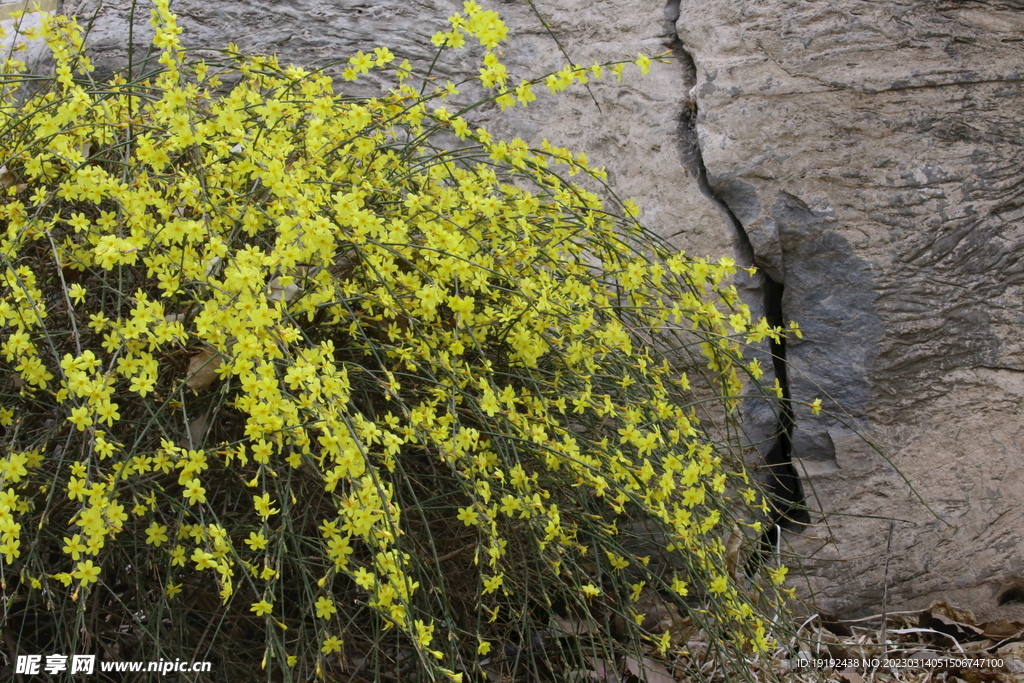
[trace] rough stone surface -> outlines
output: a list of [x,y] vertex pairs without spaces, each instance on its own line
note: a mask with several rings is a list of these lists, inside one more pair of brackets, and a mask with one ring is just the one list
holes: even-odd
[[[821,396],[840,418],[815,418],[798,408],[793,439],[806,493],[829,521],[786,537],[791,548],[806,555],[810,586],[822,610],[849,616],[879,611],[885,593],[889,610],[926,604],[942,596],[987,616],[1022,617],[1022,604],[998,605],[1006,590],[1024,585],[1024,418],[1024,114],[1024,3],[1020,0],[672,0],[667,7],[659,0],[537,0],[536,5],[573,60],[583,64],[674,48],[675,62],[656,66],[649,77],[591,85],[591,94],[582,89],[507,112],[481,111],[496,132],[576,148],[610,168],[614,192],[640,201],[646,223],[692,253],[751,255],[784,290],[783,315],[800,323],[807,337],[788,346],[789,390],[797,402]],[[286,2],[175,1],[188,45],[219,45],[231,39],[245,51],[276,52],[284,61],[315,67],[382,44],[415,61],[433,56],[429,38],[457,6],[445,0],[304,0]],[[492,2],[512,28],[505,57],[514,76],[539,75],[565,63],[555,43],[526,3]],[[130,2],[103,2],[88,41],[99,64],[111,68],[125,62]],[[147,8],[136,14],[135,40],[141,48],[149,34]],[[100,3],[81,0],[63,8],[88,17]],[[440,63],[439,74],[458,73],[469,61]],[[866,433],[887,455],[888,461],[853,432]],[[747,283],[755,300],[763,280]]]
[[22,12],[36,8],[42,11],[54,11],[58,6],[57,0],[37,0],[33,2],[29,0],[21,0],[17,2],[0,2],[0,20],[9,20],[11,14],[17,12]]
[[26,38],[22,33],[38,29],[41,24],[39,16],[36,12],[28,12],[17,18],[10,18],[9,13],[23,10],[23,3],[16,3],[8,5],[0,5],[0,26],[3,30],[4,37],[0,39],[0,57],[14,56],[20,61],[25,64],[25,68],[33,72],[41,72],[52,66],[52,60],[43,40],[39,38],[33,39]]
[[697,66],[698,133],[710,184],[741,222],[761,263],[785,287],[784,314],[802,324],[807,338],[788,347],[790,391],[796,402],[825,396],[828,407],[842,406],[845,422],[869,433],[889,454],[889,463],[837,420],[812,420],[806,410],[797,410],[793,455],[804,460],[804,489],[830,515],[829,523],[788,537],[794,549],[807,554],[812,587],[823,609],[843,613],[878,610],[884,593],[888,555],[888,606],[923,605],[940,594],[988,616],[1020,615],[1022,604],[999,605],[1001,595],[1024,581],[1024,477],[1024,421],[1021,409],[1024,377],[1024,163],[1024,2],[972,1],[681,0],[676,30]]
[[[659,65],[645,78],[636,78],[636,67],[622,83],[590,81],[590,92],[578,85],[556,97],[537,87],[538,99],[527,108],[516,107],[502,114],[494,107],[476,112],[494,133],[539,144],[542,139],[586,153],[595,164],[608,166],[612,189],[623,198],[634,198],[644,209],[643,219],[647,225],[679,247],[696,254],[731,253],[733,238],[715,207],[704,198],[680,156],[676,135],[686,93],[684,73],[677,65]],[[339,75],[351,54],[383,45],[415,64],[428,65],[437,53],[429,38],[449,26],[445,18],[462,9],[462,3],[451,0],[302,0],[287,3],[266,1],[177,0],[171,6],[184,30],[182,38],[187,46],[219,47],[233,41],[245,53],[277,53],[282,64],[293,63]],[[574,63],[585,64],[664,52],[673,32],[660,0],[561,1],[557,3],[537,2],[538,9]],[[503,57],[515,83],[518,78],[535,77],[560,68],[568,61],[527,3],[491,3],[511,28]],[[132,1],[68,0],[62,11],[79,15],[81,22],[97,13],[88,43],[99,68],[118,69],[127,61],[127,37]],[[458,80],[476,72],[480,55],[467,50],[454,53],[435,67],[436,76]],[[135,58],[144,53],[150,36],[148,3],[140,0],[134,16]],[[336,82],[353,94],[372,91],[345,82],[339,76]]]

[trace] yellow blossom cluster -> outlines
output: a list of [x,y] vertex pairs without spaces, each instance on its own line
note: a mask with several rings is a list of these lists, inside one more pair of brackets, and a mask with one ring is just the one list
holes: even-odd
[[[715,391],[727,415],[737,407],[744,375],[760,376],[758,361],[742,365],[741,345],[786,333],[752,318],[730,281],[736,264],[675,253],[639,226],[637,205],[621,201],[618,216],[601,196],[565,178],[580,173],[598,184],[606,177],[583,156],[552,145],[495,140],[460,114],[425,106],[450,95],[454,86],[413,88],[413,68],[383,47],[351,57],[342,79],[391,68],[399,84],[381,98],[340,98],[330,77],[262,58],[188,62],[167,0],[155,0],[152,19],[161,70],[140,81],[120,75],[101,88],[92,84],[75,22],[45,15],[41,31],[58,65],[52,87],[23,98],[14,85],[0,85],[0,152],[5,178],[0,199],[0,370],[9,400],[0,410],[6,456],[0,458],[0,554],[33,587],[70,589],[69,600],[122,579],[127,566],[159,576],[161,600],[185,601],[204,580],[215,584],[224,609],[268,624],[268,633],[309,632],[308,647],[267,635],[265,658],[317,671],[354,636],[350,604],[357,604],[436,659],[455,663],[462,640],[484,655],[490,647],[481,632],[460,640],[431,597],[460,551],[440,553],[442,542],[469,540],[476,609],[493,624],[524,584],[528,556],[586,604],[609,590],[582,568],[599,561],[616,581],[644,565],[620,546],[619,521],[642,514],[664,527],[669,551],[689,559],[688,575],[664,584],[680,597],[699,587],[716,598],[714,616],[742,648],[767,649],[766,626],[724,567],[723,527],[731,511],[756,499],[745,474],[705,426],[691,380]],[[486,49],[479,77],[503,108],[532,101],[531,80],[511,88],[497,48],[508,32],[496,13],[469,1],[433,43],[458,49],[470,34]],[[541,80],[554,92],[625,66],[568,67]],[[428,142],[445,131],[467,142],[449,152]],[[21,545],[27,528],[60,556]]]

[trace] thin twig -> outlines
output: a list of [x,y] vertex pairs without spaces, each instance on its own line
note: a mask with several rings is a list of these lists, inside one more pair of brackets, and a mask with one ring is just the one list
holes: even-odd
[[450,552],[445,555],[438,558],[438,562],[442,562],[450,559],[458,555],[463,553],[476,547],[476,544],[471,544],[464,547]]
[[886,552],[882,608],[880,638],[880,643],[887,652],[886,639],[886,634],[887,618],[886,614],[887,608],[888,577],[889,573],[889,565],[891,554],[891,544],[895,521],[890,519]]

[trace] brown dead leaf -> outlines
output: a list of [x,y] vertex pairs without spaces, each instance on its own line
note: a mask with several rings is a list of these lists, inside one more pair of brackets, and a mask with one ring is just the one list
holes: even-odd
[[1006,657],[1015,657],[1013,658],[1024,660],[1024,642],[1012,642],[1001,647],[996,651],[997,656]]
[[708,642],[700,640],[691,640],[686,643],[685,652],[689,657],[690,660],[696,662],[705,661],[708,655],[710,649],[710,645]]
[[189,431],[190,443],[195,444],[202,443],[203,437],[207,429],[208,424],[205,416],[200,416],[189,423]]
[[627,669],[642,682],[649,683],[675,683],[675,680],[664,665],[657,661],[646,657],[641,660],[638,660],[632,657],[626,657],[625,661]]
[[951,637],[962,643],[966,640],[976,640],[984,638],[983,631],[969,622],[962,622],[947,616],[948,612],[944,610],[931,611],[931,609],[920,613],[919,627],[930,629]]
[[849,667],[838,673],[838,678],[841,683],[863,683],[863,678],[858,674],[854,668]]
[[986,637],[995,640],[1001,640],[1020,637],[1024,631],[1024,623],[1018,622],[1013,622],[1003,619],[986,622],[978,625]]
[[570,635],[574,636],[591,635],[595,634],[599,632],[599,625],[591,619],[583,620],[578,619],[572,616],[564,617],[554,614],[552,618],[550,625],[552,631],[561,635]]
[[620,680],[614,660],[607,660],[602,658],[587,656],[586,659],[592,670],[587,673],[590,679],[606,683],[618,683]]
[[6,165],[0,166],[0,188],[7,188],[14,184],[15,176],[7,169]]
[[950,620],[964,624],[974,624],[976,621],[974,614],[969,610],[962,609],[955,607],[944,601],[934,601],[926,611],[934,615],[940,615],[945,617]]
[[1013,678],[1003,673],[983,669],[969,668],[965,668],[960,670],[958,675],[969,683],[1013,683]]
[[647,588],[642,592],[636,604],[637,611],[645,616],[641,625],[644,629],[653,634],[660,634],[668,631],[672,631],[672,644],[679,644],[690,639],[698,630],[688,618],[681,617],[677,608],[663,600],[655,590]]
[[737,571],[740,564],[741,555],[746,537],[742,532],[737,525],[733,525],[729,533],[726,549],[727,570],[730,576],[735,580],[737,579]]
[[205,348],[189,360],[187,385],[194,390],[199,391],[207,388],[218,376],[216,372],[222,361],[222,357],[213,349]]
[[842,647],[831,643],[826,643],[826,647],[829,653],[829,656],[833,659],[837,659],[841,660],[850,659],[852,656],[849,651]]

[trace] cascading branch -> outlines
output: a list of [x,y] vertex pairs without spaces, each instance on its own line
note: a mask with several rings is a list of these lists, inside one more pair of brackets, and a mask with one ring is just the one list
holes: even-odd
[[[736,512],[757,499],[727,440],[700,420],[701,406],[714,400],[727,422],[743,390],[740,372],[760,376],[756,360],[743,365],[741,344],[784,333],[752,318],[729,282],[734,262],[693,259],[669,249],[641,227],[631,201],[616,216],[592,190],[606,175],[566,149],[497,140],[445,107],[458,86],[421,81],[385,47],[351,57],[343,80],[354,80],[374,69],[396,74],[398,85],[377,99],[340,98],[329,76],[227,51],[228,66],[187,59],[166,0],[156,0],[153,19],[160,69],[95,84],[75,21],[44,15],[39,33],[55,55],[55,77],[22,96],[24,65],[7,60],[0,117],[0,236],[0,426],[0,546],[7,590],[19,590],[23,613],[54,623],[36,649],[62,651],[117,639],[125,660],[206,651],[228,663],[246,642],[262,648],[262,663],[296,680],[329,675],[359,653],[386,668],[389,647],[413,647],[429,678],[470,676],[498,643],[549,627],[533,608],[556,605],[606,625],[625,623],[622,651],[648,643],[668,658],[680,651],[679,633],[645,631],[635,602],[655,587],[738,652],[769,648],[762,588],[744,590],[730,573],[724,535],[745,523]],[[470,2],[433,41],[444,50],[475,36],[485,51],[478,79],[503,109],[534,100],[531,80],[511,86],[497,49],[507,32],[497,15]],[[638,518],[658,521],[674,564],[666,574],[629,549],[626,527]],[[552,92],[625,68],[618,64],[568,67],[544,79]]]

